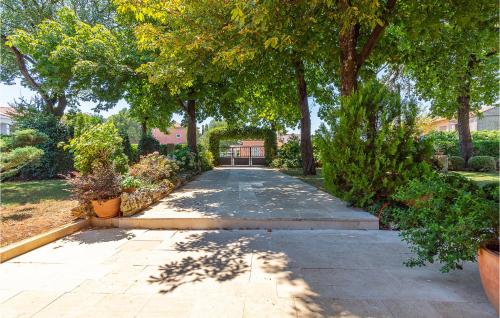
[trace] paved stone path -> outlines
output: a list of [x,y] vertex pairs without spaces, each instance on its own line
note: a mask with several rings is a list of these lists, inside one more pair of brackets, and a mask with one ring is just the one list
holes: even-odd
[[435,265],[424,268],[408,269],[401,264],[410,254],[395,232],[379,231],[326,230],[264,231],[178,231],[101,229],[81,232],[32,251],[0,265],[0,317],[218,317],[399,317],[454,318],[458,317],[491,318],[496,316],[483,293],[476,265],[467,263],[464,270],[442,275]]
[[172,193],[158,204],[134,217],[139,218],[205,218],[234,219],[273,220],[347,221],[359,222],[360,227],[346,227],[350,229],[378,229],[378,219],[367,212],[349,207],[342,201],[298,179],[284,174],[272,169],[253,167],[247,168],[217,168],[203,174],[182,188]]

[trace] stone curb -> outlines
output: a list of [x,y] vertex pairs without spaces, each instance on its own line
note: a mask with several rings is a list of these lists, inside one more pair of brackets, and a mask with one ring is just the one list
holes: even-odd
[[2,248],[0,248],[0,263],[1,263],[42,246],[74,233],[91,225],[89,219],[85,219],[83,220],[76,220],[71,223],[61,226],[44,233],[13,243]]
[[181,230],[255,230],[259,229],[266,230],[318,230],[322,229],[379,230],[378,220],[325,219],[264,219],[218,218],[140,218],[128,217],[103,219],[92,217],[91,222],[92,226],[98,228],[146,229]]

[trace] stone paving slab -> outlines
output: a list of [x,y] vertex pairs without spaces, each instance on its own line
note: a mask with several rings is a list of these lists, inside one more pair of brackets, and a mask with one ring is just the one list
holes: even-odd
[[411,254],[396,232],[347,230],[259,231],[189,231],[127,230],[114,228],[84,231],[57,241],[0,265],[0,317],[292,317],[354,317],[390,318],[401,317],[452,318],[458,317],[491,318],[497,316],[483,293],[476,264],[466,263],[463,271],[441,274],[438,264],[423,268],[408,269],[401,262]]
[[[221,228],[253,228],[262,229],[267,224],[272,224],[272,229],[313,228],[359,229],[378,229],[378,219],[366,211],[350,207],[344,202],[298,179],[279,172],[273,169],[257,167],[247,168],[219,168],[206,172],[145,211],[130,218],[117,220],[120,227],[146,227],[146,220],[154,220],[155,225],[161,224],[161,219],[169,220],[164,227],[176,227],[170,220],[178,220],[178,228],[186,228],[189,222],[193,222],[193,228],[206,223],[206,229],[217,228],[216,224],[204,220],[219,220]],[[286,221],[301,221],[301,224],[286,223]]]

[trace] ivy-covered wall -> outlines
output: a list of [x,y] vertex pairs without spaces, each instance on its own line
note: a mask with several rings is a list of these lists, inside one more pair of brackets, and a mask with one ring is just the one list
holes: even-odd
[[277,137],[275,132],[271,129],[248,126],[249,127],[235,127],[231,128],[221,127],[213,129],[209,135],[209,147],[214,157],[216,164],[219,159],[219,145],[221,140],[234,139],[260,139],[264,140],[265,158],[268,165],[276,155],[277,151]]

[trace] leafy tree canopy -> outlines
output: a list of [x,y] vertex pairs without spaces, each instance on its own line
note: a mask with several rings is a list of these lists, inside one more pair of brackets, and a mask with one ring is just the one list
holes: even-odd
[[469,2],[452,1],[442,2],[438,15],[427,10],[422,6],[414,6],[410,14],[412,21],[418,21],[418,17],[425,16],[428,23],[400,24],[394,30],[399,39],[398,45],[407,74],[416,81],[416,87],[421,96],[433,102],[431,110],[434,115],[450,117],[456,116],[458,105],[457,99],[464,94],[464,84],[469,80],[465,77],[470,77],[470,86],[469,90],[471,111],[478,111],[482,106],[494,104],[498,99],[498,9],[498,1],[476,1],[473,6]]
[[109,121],[112,121],[120,132],[122,134],[127,135],[131,143],[136,144],[139,142],[141,135],[141,125],[136,119],[131,116],[129,109],[122,109],[116,114],[112,115],[106,119]]
[[[31,87],[39,92],[50,111],[61,115],[67,105],[77,105],[79,100],[93,101],[101,105],[112,106],[120,97],[120,90],[118,86],[123,79],[124,70],[120,68],[119,58],[120,54],[120,46],[116,37],[106,28],[101,24],[91,25],[80,21],[73,10],[66,8],[58,11],[53,19],[40,22],[32,31],[18,29],[8,36],[5,45],[10,48],[17,58],[23,60],[24,66],[25,78]],[[26,61],[30,61],[31,67],[27,66]],[[54,105],[57,99],[58,105]]]

